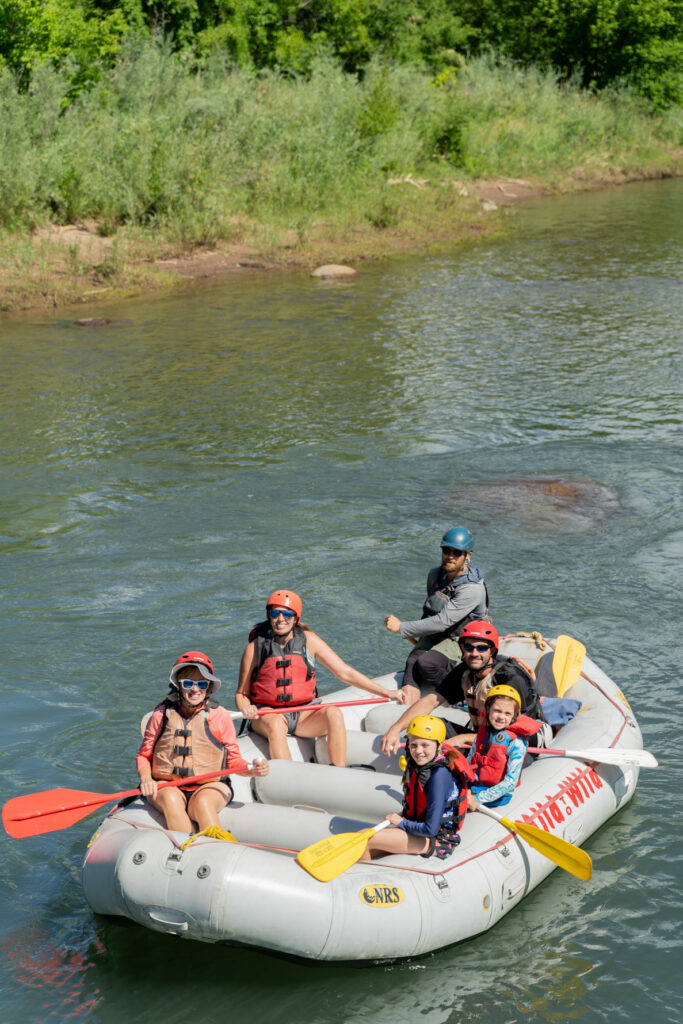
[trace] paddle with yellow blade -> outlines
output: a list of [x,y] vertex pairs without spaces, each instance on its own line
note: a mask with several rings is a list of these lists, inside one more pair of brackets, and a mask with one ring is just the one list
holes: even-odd
[[558,697],[563,697],[568,689],[579,679],[587,649],[582,643],[566,635],[561,635],[557,637],[552,663],[552,669],[556,684]]
[[375,826],[358,832],[344,833],[325,838],[300,851],[297,856],[298,863],[310,874],[319,881],[328,882],[341,874],[358,861],[363,854],[371,837],[382,829],[392,825],[387,819]]
[[578,847],[535,826],[512,820],[499,815],[484,805],[478,804],[476,810],[492,818],[514,833],[518,835],[533,848],[565,870],[571,873],[582,880],[590,880],[592,873],[592,863],[588,854]]

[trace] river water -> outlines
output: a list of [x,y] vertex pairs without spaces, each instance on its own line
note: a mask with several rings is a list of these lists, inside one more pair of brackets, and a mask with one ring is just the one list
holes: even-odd
[[353,283],[320,285],[304,274],[246,276],[187,297],[122,303],[105,311],[132,323],[95,329],[74,327],[73,317],[0,323],[2,366],[2,704],[6,727],[0,757],[2,798],[62,786],[105,793],[133,786],[139,716],[161,698],[175,654],[194,647],[209,651],[224,682],[221,697],[231,704],[240,652],[270,590],[285,586],[303,595],[305,618],[344,658],[371,675],[400,667],[406,645],[381,627],[386,612],[415,618],[443,529],[462,521],[476,534],[476,562],[486,570],[498,628],[566,632],[586,642],[591,656],[624,688],[661,768],[642,774],[635,800],[588,842],[594,877],[586,884],[559,870],[487,935],[410,964],[332,967],[293,963],[256,951],[191,944],[91,914],[80,889],[79,865],[96,818],[57,833],[24,840],[2,839],[0,1024],[67,1019],[91,1024],[267,1021],[271,1024],[383,1024],[468,1022],[679,1021],[683,987],[674,964],[681,945],[680,756],[683,739],[674,598],[680,573],[680,433],[681,215],[683,182],[669,181],[528,204],[516,210],[514,234],[446,255],[365,267]]

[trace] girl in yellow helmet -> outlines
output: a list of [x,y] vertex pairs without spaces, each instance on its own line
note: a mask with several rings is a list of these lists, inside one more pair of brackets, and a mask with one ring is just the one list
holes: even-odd
[[459,831],[467,809],[468,782],[472,773],[463,755],[458,750],[449,750],[447,757],[443,748],[446,732],[444,721],[436,716],[422,715],[411,720],[407,730],[407,758],[403,759],[404,773],[402,781],[404,792],[402,814],[393,812],[385,817],[395,828],[377,833],[371,838],[362,859],[367,860],[387,854],[410,854],[428,857],[434,854],[441,858],[448,857],[460,841]]
[[478,730],[475,741],[467,758],[476,775],[468,799],[469,810],[475,810],[479,801],[490,807],[503,806],[511,800],[515,787],[519,785],[522,767],[528,744],[525,737],[535,734],[541,726],[540,722],[519,714],[521,707],[521,696],[514,687],[504,684],[492,686],[485,699],[485,721]]

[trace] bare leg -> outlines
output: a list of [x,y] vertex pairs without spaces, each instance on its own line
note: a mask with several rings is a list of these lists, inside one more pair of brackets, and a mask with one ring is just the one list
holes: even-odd
[[314,711],[302,712],[295,731],[295,735],[303,737],[315,737],[326,735],[328,755],[331,764],[337,766],[345,766],[346,754],[346,731],[343,716],[339,708],[331,707]]
[[282,715],[265,715],[252,721],[253,731],[267,738],[269,745],[269,757],[273,758],[291,760],[291,756],[287,744],[287,721]]
[[427,852],[430,844],[429,838],[410,835],[402,829],[393,828],[375,834],[369,841],[365,851],[360,860],[368,861],[387,854],[405,854],[418,855]]
[[220,788],[209,785],[203,786],[191,796],[188,802],[188,811],[192,819],[196,821],[200,831],[210,826],[220,827],[218,813],[232,798],[232,792],[224,783]]
[[166,827],[171,830],[175,830],[187,833],[192,833],[192,824],[187,811],[187,804],[185,795],[177,788],[166,788],[159,791],[155,799],[148,798],[150,803],[164,814],[166,821]]

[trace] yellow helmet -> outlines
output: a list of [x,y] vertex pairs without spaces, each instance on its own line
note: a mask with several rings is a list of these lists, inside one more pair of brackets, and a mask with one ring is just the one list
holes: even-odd
[[492,687],[486,696],[485,701],[485,707],[496,697],[504,697],[513,700],[517,708],[517,713],[521,712],[521,698],[519,692],[512,686],[505,684],[499,684]]
[[439,744],[445,740],[446,736],[446,727],[444,721],[440,718],[430,715],[419,715],[412,719],[406,731],[408,735],[435,741]]

